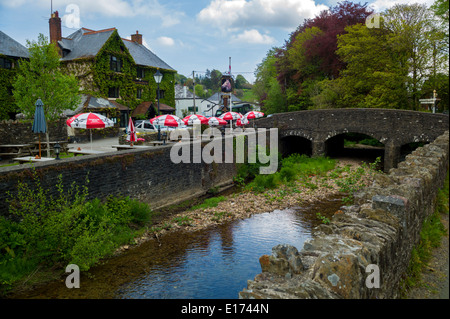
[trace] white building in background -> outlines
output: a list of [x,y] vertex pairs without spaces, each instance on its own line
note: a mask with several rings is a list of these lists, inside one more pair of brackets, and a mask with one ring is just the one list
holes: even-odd
[[[181,118],[194,113],[194,96],[192,92],[190,92],[186,86],[178,85],[178,83],[175,87],[175,99],[176,111],[175,115]],[[196,114],[204,115],[208,117],[215,116],[217,111],[223,106],[222,93],[218,92],[206,99],[196,96],[195,98]],[[251,107],[251,109],[259,111],[259,105],[254,105],[250,106],[250,104],[246,102],[242,102],[239,98],[232,94],[231,99],[232,103],[237,106],[248,105],[247,108]]]
[[[188,90],[188,87],[177,84],[175,87],[175,106],[176,110],[175,115],[181,118],[185,118],[183,117],[194,113],[194,94]],[[201,109],[200,104],[201,100],[197,95],[195,98],[195,103],[197,111]]]

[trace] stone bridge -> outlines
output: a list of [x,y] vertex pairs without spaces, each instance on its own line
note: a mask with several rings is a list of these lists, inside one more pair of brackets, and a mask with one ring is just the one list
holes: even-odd
[[384,168],[386,172],[396,167],[400,159],[401,150],[402,146],[415,142],[421,142],[430,143],[449,129],[449,115],[402,110],[382,109],[332,109],[330,110],[313,110],[274,114],[270,117],[259,119],[256,123],[257,128],[278,128],[280,152],[286,153],[287,149],[302,153],[309,153],[314,156],[329,155],[335,150],[343,147],[344,133],[361,133],[376,139],[384,144]]

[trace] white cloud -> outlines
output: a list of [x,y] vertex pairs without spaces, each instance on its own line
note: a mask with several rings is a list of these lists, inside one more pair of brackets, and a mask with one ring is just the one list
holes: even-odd
[[[78,6],[80,10],[82,20],[84,15],[97,15],[109,17],[134,17],[138,16],[155,17],[162,18],[162,27],[169,27],[180,23],[181,19],[185,14],[182,12],[171,10],[165,6],[160,4],[158,0],[72,0],[53,0],[53,11],[59,10],[61,17],[69,5]],[[26,5],[36,5],[43,8],[47,8],[50,12],[50,0],[0,0],[0,5],[17,8]]]
[[252,30],[246,30],[242,33],[232,36],[231,41],[231,42],[235,43],[260,44],[271,44],[275,43],[276,40],[272,37],[268,35],[262,35],[259,31],[255,29],[250,29]]
[[[381,12],[398,4],[411,4],[418,3],[418,1],[416,0],[374,0],[369,6],[375,10],[375,12]],[[421,2],[420,0],[420,4],[426,4],[428,8],[429,7],[434,3],[434,0],[422,0]]]
[[27,2],[27,0],[0,0],[0,5],[13,8],[22,6],[23,4]]
[[173,46],[175,45],[175,41],[172,38],[163,36],[157,39],[157,42],[162,46]]
[[266,27],[280,27],[290,29],[297,27],[306,18],[312,18],[323,10],[329,9],[324,5],[316,5],[313,0],[214,0],[197,15],[197,19],[201,22],[210,24],[220,28],[239,28],[263,26]]

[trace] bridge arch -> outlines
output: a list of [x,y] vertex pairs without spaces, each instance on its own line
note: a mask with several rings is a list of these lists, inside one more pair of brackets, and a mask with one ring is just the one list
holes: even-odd
[[[385,171],[397,166],[401,158],[401,149],[403,145],[415,142],[431,142],[444,132],[449,130],[449,115],[402,110],[382,109],[353,109],[346,109],[313,110],[281,113],[274,114],[270,117],[257,120],[256,125],[260,128],[279,128],[280,145],[289,141],[297,143],[301,140],[295,138],[289,139],[288,136],[297,136],[311,141],[312,155],[326,155],[330,144],[330,139],[344,133],[353,132],[364,134],[373,137],[385,145],[384,167]],[[290,147],[285,144],[285,148]]]
[[356,157],[370,163],[374,162],[376,158],[380,157],[382,162],[382,167],[384,167],[385,151],[385,145],[379,141],[376,137],[359,132],[343,132],[330,137],[324,142],[325,146],[325,155],[332,158],[339,157]]

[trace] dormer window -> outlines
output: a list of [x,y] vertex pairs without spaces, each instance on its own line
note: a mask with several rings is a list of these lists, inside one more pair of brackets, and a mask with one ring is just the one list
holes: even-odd
[[122,66],[122,59],[112,55],[110,57],[110,70],[116,72],[121,72]]

